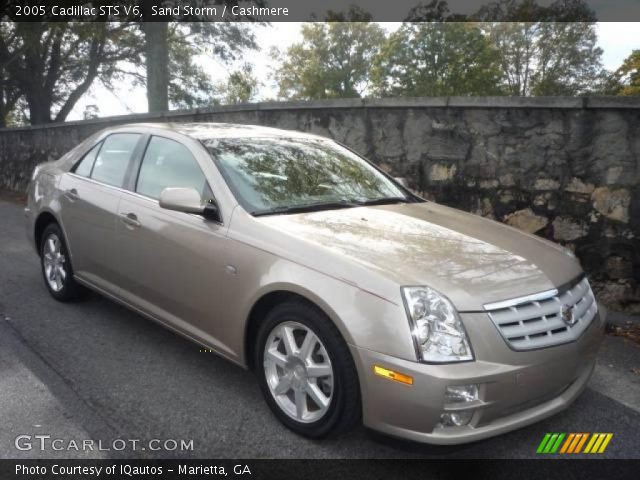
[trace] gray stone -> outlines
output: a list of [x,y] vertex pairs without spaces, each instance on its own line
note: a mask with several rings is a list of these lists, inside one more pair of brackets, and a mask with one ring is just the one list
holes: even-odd
[[590,194],[594,191],[595,187],[592,183],[584,183],[580,178],[572,177],[569,183],[565,188],[566,191],[575,193]]
[[545,178],[541,178],[536,180],[535,179],[534,188],[536,190],[557,190],[561,184],[557,180]]
[[492,189],[496,188],[499,184],[500,183],[496,180],[480,180],[479,183],[480,188],[485,189]]
[[588,229],[584,224],[569,217],[556,217],[553,222],[554,238],[561,241],[572,241],[583,237],[588,233]]
[[515,182],[514,177],[512,173],[508,173],[499,177],[499,181],[502,186],[510,187],[515,186]]
[[606,265],[606,273],[608,277],[614,279],[618,279],[631,278],[632,274],[632,263],[626,259],[620,256],[616,255],[612,255],[607,258]]
[[609,185],[618,183],[623,172],[623,167],[619,166],[613,166],[606,169],[606,177],[605,182]]
[[535,233],[542,229],[548,225],[548,220],[546,217],[534,214],[530,207],[522,210],[517,211],[512,214],[505,216],[504,220],[507,224],[529,233]]
[[445,165],[436,163],[431,165],[429,176],[430,180],[435,181],[444,181],[451,180],[455,174],[457,170],[457,166],[455,164],[451,165]]
[[626,223],[629,221],[629,209],[631,198],[630,192],[625,189],[610,190],[609,187],[600,187],[595,189],[592,195],[592,199],[594,208],[603,215],[611,219]]

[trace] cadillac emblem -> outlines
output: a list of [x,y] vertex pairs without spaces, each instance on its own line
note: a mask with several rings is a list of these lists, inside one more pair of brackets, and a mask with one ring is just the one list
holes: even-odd
[[573,326],[577,320],[574,315],[574,306],[564,304],[566,305],[562,305],[560,312],[561,317],[565,324],[569,326]]

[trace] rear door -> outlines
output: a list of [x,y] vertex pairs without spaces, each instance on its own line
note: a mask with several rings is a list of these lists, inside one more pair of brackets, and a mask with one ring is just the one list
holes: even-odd
[[105,138],[89,150],[70,172],[62,176],[59,186],[61,193],[61,218],[71,253],[75,275],[109,292],[116,292],[119,276],[116,266],[117,251],[114,247],[116,221],[119,201],[131,162],[142,143],[142,135],[137,133],[114,133]]
[[123,298],[129,303],[195,338],[201,339],[229,355],[233,355],[220,340],[220,329],[216,328],[218,320],[216,313],[225,300],[219,283],[223,280],[228,239],[223,224],[207,219],[200,215],[167,210],[160,207],[158,200],[163,189],[169,187],[191,187],[199,192],[205,201],[213,198],[213,193],[194,152],[175,138],[152,135],[139,165],[137,181],[130,183],[130,192],[123,193],[119,207],[119,219],[117,229],[120,269],[124,277],[121,283]]

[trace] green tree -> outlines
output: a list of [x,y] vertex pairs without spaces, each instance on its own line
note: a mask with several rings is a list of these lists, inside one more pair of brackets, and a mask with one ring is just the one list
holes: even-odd
[[473,23],[405,23],[389,37],[375,61],[373,72],[374,92],[384,96],[494,95],[500,93],[499,53],[484,36],[478,25]]
[[423,22],[466,21],[467,19],[466,15],[453,13],[450,10],[446,1],[442,0],[432,0],[428,3],[421,3],[411,9],[408,14],[406,20],[408,22]]
[[[378,25],[368,21],[369,17],[358,11],[352,9],[346,18],[350,21],[305,24],[302,28],[302,41],[289,47],[283,58],[278,51],[272,54],[274,58],[279,64],[274,73],[274,77],[279,86],[279,96],[284,98],[307,99],[363,97],[367,91],[372,62],[378,53],[385,37],[384,30]],[[337,19],[339,14],[331,14]]]
[[[138,22],[105,23],[51,22],[0,23],[0,125],[6,125],[8,119],[20,118],[19,112],[13,111],[24,103],[27,107],[29,123],[34,124],[64,121],[77,102],[97,80],[110,88],[126,78],[137,85],[145,85],[151,80],[150,108],[166,110],[163,94],[156,98],[157,91],[165,91],[164,81],[140,68],[149,52],[143,31]],[[233,61],[246,49],[256,47],[252,28],[245,24],[225,24],[219,22],[204,24],[174,22],[167,25],[167,71],[169,75],[166,87],[167,101],[179,109],[214,103],[214,91],[209,77],[195,58],[216,58],[223,62]]]
[[260,83],[256,77],[250,64],[245,63],[242,67],[231,72],[227,81],[218,87],[218,96],[223,104],[232,104],[247,103],[253,100],[257,93]]
[[182,108],[191,108],[201,105],[214,103],[214,91],[211,87],[211,81],[201,65],[196,62],[196,56],[214,58],[224,63],[236,60],[248,49],[256,49],[254,30],[255,24],[239,22],[190,22],[182,23],[149,22],[141,24],[144,35],[146,80],[148,104],[151,112],[168,110],[170,106]]
[[532,0],[501,0],[483,7],[473,18],[487,23],[481,23],[484,32],[500,53],[500,60],[502,75],[501,81],[509,95],[523,96],[534,95],[578,95],[588,93],[596,89],[602,78],[603,70],[601,61],[602,51],[597,45],[595,16],[582,0],[558,0],[545,8]]
[[[177,18],[166,16],[152,15],[152,6],[158,2],[139,1],[145,19],[153,18],[153,22],[140,23],[144,38],[146,80],[148,107],[149,112],[167,111],[171,105],[188,108],[195,106],[214,102],[212,94],[207,88],[210,83],[203,70],[194,63],[192,58],[198,51],[223,61],[234,59],[247,48],[257,48],[253,31],[250,26],[242,22],[208,22],[197,16],[181,15]],[[193,7],[202,6],[225,5],[229,7],[239,4],[239,0],[198,0],[190,2]],[[164,0],[162,7],[182,6],[182,2],[175,0]],[[249,0],[258,7],[264,5],[265,0]],[[179,20],[184,23],[168,23],[172,20]],[[252,17],[244,20],[253,21]]]
[[2,57],[2,51],[12,51],[17,40],[13,30],[8,22],[0,22],[0,127],[5,127],[9,124],[15,121],[16,111],[18,108],[18,103],[22,97],[22,93],[16,81],[12,78],[7,70],[7,63],[10,58]]
[[140,51],[134,36],[125,24],[114,23],[36,22],[28,23],[6,23],[0,31],[0,67],[2,77],[5,117],[16,104],[18,98],[24,98],[29,110],[29,121],[33,124],[64,121],[81,96],[85,94],[93,82],[98,78],[108,85],[115,80],[120,79],[125,72],[121,68],[122,62],[126,60],[133,62],[140,61]]
[[631,96],[635,96],[640,95],[640,50],[636,49],[624,60],[622,65],[614,72],[613,77],[614,87],[611,93],[616,95]]

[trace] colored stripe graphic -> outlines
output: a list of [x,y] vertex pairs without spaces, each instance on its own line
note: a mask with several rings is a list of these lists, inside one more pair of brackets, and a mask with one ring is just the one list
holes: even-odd
[[593,434],[590,439],[585,449],[585,452],[583,453],[590,453],[591,451],[591,449],[594,445],[599,437],[599,434]]
[[598,452],[596,453],[604,453],[604,452],[607,447],[613,436],[613,434],[611,433],[607,433],[605,438]]
[[537,454],[553,454],[557,453],[564,454],[577,454],[581,453],[590,454],[600,454],[605,451],[613,436],[613,433],[571,433],[567,434],[550,432],[545,434],[537,449]]
[[559,453],[563,454],[566,453],[569,447],[573,441],[576,434],[574,433],[570,433],[561,449]]
[[555,433],[553,434],[552,434],[544,449],[543,453],[551,453],[551,449],[553,446],[559,434]]
[[572,454],[576,449],[579,442],[583,441],[583,434],[579,433],[575,434],[573,442],[571,444],[568,449],[567,453]]
[[589,433],[581,433],[581,438],[573,453],[577,454],[580,453],[583,447],[583,446],[587,440],[588,436],[589,438]]
[[549,453],[555,454],[560,446],[562,441],[565,437],[565,433],[560,433],[555,443],[551,449]]
[[566,435],[565,433],[547,433],[540,444],[537,450],[537,453],[550,454],[556,453]]
[[551,435],[550,433],[547,433],[544,437],[539,446],[536,453],[543,453],[543,451]]
[[589,453],[593,454],[598,453],[603,453],[611,439],[614,434],[606,433],[595,433],[587,446],[584,453]]

